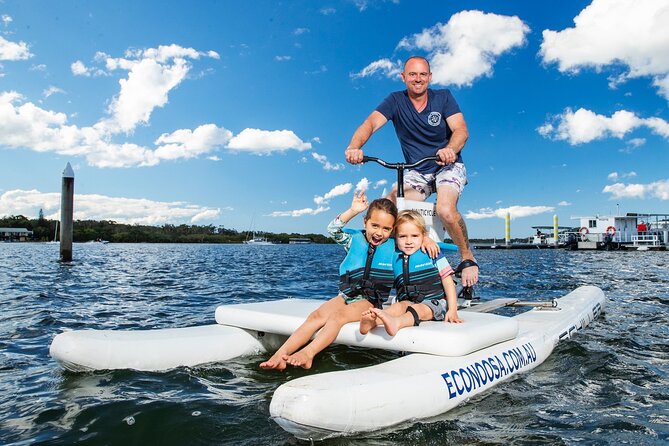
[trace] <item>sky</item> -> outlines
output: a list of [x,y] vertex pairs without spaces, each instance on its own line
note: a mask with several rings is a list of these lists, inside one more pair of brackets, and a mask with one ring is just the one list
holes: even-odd
[[[371,199],[385,195],[397,177],[375,164],[347,165],[343,153],[357,127],[390,92],[405,89],[399,75],[403,59],[416,54],[431,60],[432,88],[449,88],[463,112],[471,136],[462,152],[469,180],[458,204],[472,238],[504,237],[504,216],[510,212],[512,237],[530,236],[532,225],[551,225],[555,214],[563,226],[579,226],[575,217],[632,213],[669,213],[669,1],[655,0],[411,2],[407,0],[260,1],[64,1],[0,0],[0,216],[20,214],[35,219],[41,208],[47,218],[59,219],[61,175],[68,162],[75,171],[75,219],[111,220],[122,223],[210,225],[245,231],[324,233],[328,222],[349,207],[354,190],[364,188]],[[386,124],[364,145],[365,154],[393,162],[404,161],[391,123]]]

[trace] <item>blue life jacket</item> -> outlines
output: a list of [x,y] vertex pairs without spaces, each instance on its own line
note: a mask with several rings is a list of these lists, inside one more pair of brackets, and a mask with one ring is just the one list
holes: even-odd
[[417,303],[421,302],[425,299],[440,299],[445,298],[445,294],[440,273],[435,263],[437,261],[432,259],[426,254],[419,250],[410,256],[400,252],[396,252],[393,264],[394,276],[395,276],[394,285],[397,291],[397,301],[408,300]]
[[393,271],[392,262],[395,250],[394,239],[390,239],[378,246],[370,245],[365,236],[364,230],[342,229],[352,236],[351,244],[347,255],[339,268],[340,278],[339,290],[347,296],[352,297],[361,295],[374,302],[378,308],[387,299],[393,284]]

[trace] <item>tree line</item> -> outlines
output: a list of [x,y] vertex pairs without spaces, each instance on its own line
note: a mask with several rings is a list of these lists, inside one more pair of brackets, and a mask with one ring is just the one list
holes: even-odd
[[[182,225],[165,224],[161,226],[156,226],[118,223],[110,220],[97,221],[93,220],[75,220],[73,226],[73,242],[85,242],[99,240],[120,243],[241,243],[254,236],[248,231],[239,231],[221,226],[205,225],[207,226],[180,224]],[[15,228],[24,228],[33,232],[33,241],[49,241],[54,240],[56,235],[57,221],[44,218],[42,210],[40,210],[39,217],[35,219],[30,219],[22,215],[10,216],[0,218],[0,227]],[[256,231],[256,235],[265,237],[270,241],[276,243],[288,243],[291,238],[307,239],[314,243],[334,243],[330,238],[322,234],[274,233]]]

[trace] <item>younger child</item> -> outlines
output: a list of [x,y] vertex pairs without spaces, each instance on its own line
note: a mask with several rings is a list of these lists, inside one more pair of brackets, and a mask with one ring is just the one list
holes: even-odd
[[451,276],[455,273],[442,253],[432,260],[419,249],[428,235],[424,220],[416,211],[408,210],[398,214],[395,226],[395,239],[400,252],[396,252],[393,267],[398,301],[385,310],[370,308],[363,313],[360,325],[360,333],[365,334],[382,323],[387,333],[393,336],[402,328],[419,325],[420,321],[434,320],[458,323],[464,322],[457,315],[457,298],[455,284]]
[[[328,231],[338,244],[343,245],[347,251],[347,255],[340,267],[340,276],[339,295],[325,302],[309,316],[305,321],[274,354],[270,359],[260,364],[260,368],[283,370],[287,364],[310,369],[314,356],[334,341],[342,326],[349,322],[359,321],[363,312],[375,307],[380,307],[387,298],[392,287],[393,281],[392,259],[394,254],[394,241],[389,239],[392,232],[397,214],[396,206],[389,199],[377,199],[368,205],[364,190],[354,194],[351,207],[332,221],[328,227]],[[367,209],[367,213],[364,219],[364,230],[343,229],[346,222]],[[318,333],[312,341],[306,344],[317,331]]]

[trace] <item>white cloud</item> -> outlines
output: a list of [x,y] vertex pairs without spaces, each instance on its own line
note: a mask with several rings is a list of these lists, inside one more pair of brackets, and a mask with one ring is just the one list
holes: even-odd
[[248,128],[233,137],[228,145],[228,148],[236,150],[252,152],[258,154],[267,154],[276,151],[284,151],[290,149],[294,149],[300,151],[308,150],[312,147],[311,143],[302,141],[293,131],[285,130],[269,131],[251,128]]
[[[191,67],[186,58],[195,59],[206,57],[218,59],[219,55],[213,51],[202,52],[176,45],[168,45],[150,49],[126,51],[124,58],[113,58],[102,52],[95,53],[94,62],[105,68],[88,68],[80,60],[72,64],[73,73],[86,76],[107,75],[116,70],[128,70],[128,77],[119,80],[120,93],[111,100],[109,116],[86,128],[68,124],[67,114],[43,109],[25,99],[21,94],[12,91],[0,92],[0,144],[8,148],[25,148],[40,152],[53,152],[63,155],[85,157],[89,164],[99,167],[123,167],[152,166],[163,160],[195,157],[224,147],[258,153],[267,153],[289,149],[306,150],[311,149],[311,143],[304,142],[290,130],[272,131],[246,129],[234,137],[230,131],[212,124],[201,125],[194,130],[182,129],[158,137],[153,148],[132,143],[113,141],[123,133],[127,134],[140,124],[148,124],[152,112],[155,108],[164,106],[168,100],[168,93],[185,78]],[[55,86],[43,91],[45,97],[64,91]]]
[[384,179],[377,181],[373,184],[372,188],[374,189],[378,189],[380,187],[387,185],[388,181]]
[[312,152],[312,157],[323,166],[324,170],[331,171],[335,171],[342,170],[346,167],[341,163],[334,163],[329,162],[326,156],[319,154],[315,152]]
[[630,198],[642,199],[649,198],[656,198],[662,200],[669,200],[669,179],[667,179],[645,184],[631,184],[617,183],[605,186],[602,192],[611,194],[611,199]]
[[307,33],[308,33],[311,31],[307,28],[296,28],[293,32],[294,35],[301,35]]
[[21,103],[24,97],[15,92],[0,92],[0,144],[10,148],[27,148],[39,152],[55,152],[63,155],[78,156],[85,156],[89,164],[101,167],[122,167],[134,165],[154,165],[157,161],[148,149],[130,143],[116,144],[104,138],[97,129],[90,127],[79,128],[68,124],[66,114],[43,109],[30,102]]
[[336,186],[322,196],[314,196],[314,202],[318,207],[314,209],[310,207],[296,210],[275,211],[267,215],[273,217],[299,217],[307,215],[316,215],[330,210],[330,207],[327,207],[329,200],[335,197],[348,194],[354,186],[350,183],[344,183]]
[[[166,223],[180,224],[185,223],[196,223],[216,220],[220,215],[220,209],[204,207],[182,202],[162,202],[143,199],[112,197],[95,194],[75,194],[74,219],[79,220],[112,220],[120,223],[133,224],[159,225]],[[46,218],[51,219],[60,219],[60,192],[45,193],[35,190],[11,190],[0,195],[0,215],[17,215],[36,216],[41,208]]]
[[356,184],[355,191],[365,191],[369,189],[370,182],[369,181],[366,177],[364,177]]
[[306,215],[316,215],[329,210],[329,207],[324,207],[320,206],[316,209],[310,208],[306,208],[298,210],[284,211],[275,211],[267,215],[273,217],[300,217]]
[[510,214],[512,219],[526,217],[554,211],[555,207],[545,206],[519,206],[517,205],[504,208],[493,209],[491,208],[484,208],[479,210],[478,212],[474,211],[469,211],[465,216],[466,218],[474,220],[493,218],[498,218],[505,219],[508,212]]
[[5,26],[8,26],[13,20],[11,16],[5,14],[0,17],[0,18]]
[[[479,76],[492,76],[494,63],[501,55],[525,44],[530,29],[520,18],[472,10],[455,13],[446,24],[439,23],[416,34],[402,38],[396,48],[411,51],[417,49],[427,52],[433,74],[432,83],[443,85],[471,85]],[[368,65],[365,69],[355,75],[359,77],[367,76],[379,71],[389,77],[396,76],[398,67],[388,59],[382,59]]]
[[198,127],[192,131],[189,129],[181,129],[169,134],[163,134],[154,142],[158,147],[155,151],[155,155],[161,159],[169,159],[192,158],[209,153],[216,148],[225,146],[232,137],[232,132],[224,128],[220,128],[213,124],[207,124]]
[[281,62],[285,61],[289,61],[293,58],[291,56],[283,55],[278,55],[273,58],[277,61]]
[[110,73],[100,68],[88,67],[82,62],[78,60],[70,64],[70,68],[73,75],[78,76],[82,76],[89,77],[93,76],[95,77],[102,76],[106,76],[110,75]]
[[43,90],[43,95],[46,99],[47,98],[54,94],[65,94],[65,91],[55,86],[49,86],[47,89]]
[[323,7],[325,8],[321,8],[320,11],[321,14],[326,16],[331,15],[336,13],[336,9],[331,7]]
[[575,111],[567,108],[564,113],[553,118],[553,122],[548,122],[536,129],[542,136],[556,140],[566,140],[572,145],[577,145],[608,137],[623,138],[630,132],[641,127],[646,127],[654,133],[669,140],[669,123],[660,118],[655,117],[647,118],[640,118],[635,113],[624,110],[619,110],[609,117],[581,108]]
[[572,203],[564,200],[558,203],[558,206],[568,206],[572,205]]
[[151,114],[155,108],[164,106],[168,101],[168,93],[180,83],[186,76],[190,68],[185,59],[177,59],[170,65],[165,65],[156,60],[150,59],[143,59],[134,65],[130,71],[128,78],[119,80],[120,92],[112,101],[109,107],[110,119],[99,122],[109,129],[112,134],[120,131],[129,132],[139,124],[147,124]]
[[628,144],[633,147],[639,147],[645,144],[646,140],[645,138],[633,138],[628,141]]
[[344,195],[349,193],[353,187],[351,183],[346,183],[335,186],[328,192],[322,196],[314,196],[314,202],[318,205],[327,204],[331,198],[338,196]]
[[546,64],[556,63],[560,72],[577,73],[582,69],[591,67],[599,71],[608,66],[623,66],[627,71],[613,78],[612,86],[631,78],[650,77],[662,96],[669,100],[669,58],[666,53],[669,45],[669,2],[657,0],[595,0],[574,18],[574,26],[560,31],[544,30],[540,54]]
[[366,10],[370,0],[352,0],[353,2],[360,12],[362,12],[365,10]]
[[95,53],[94,62],[103,66],[90,68],[80,61],[76,61],[70,66],[74,75],[93,76],[108,75],[117,70],[128,70],[128,77],[119,80],[120,90],[119,94],[113,98],[108,108],[109,117],[98,122],[95,126],[102,132],[111,134],[131,132],[137,125],[147,124],[154,109],[165,106],[168,101],[168,94],[186,78],[191,68],[188,59],[195,60],[204,57],[219,59],[218,53],[211,51],[198,51],[192,48],[185,48],[174,44],[153,48],[128,50],[123,58],[114,58],[103,52]]
[[18,43],[7,40],[0,35],[0,60],[14,61],[30,59],[34,55],[29,52],[28,45],[24,42],[18,42]]
[[78,60],[74,62],[70,65],[71,71],[74,75],[79,75],[88,76],[90,75],[89,70],[84,64],[84,63]]
[[305,74],[312,75],[314,75],[324,73],[328,71],[328,70],[327,66],[323,65],[320,66],[320,67],[315,70],[311,71],[305,71]]
[[[0,92],[0,145],[10,148],[25,148],[39,152],[53,152],[63,155],[86,157],[88,164],[99,167],[131,167],[156,165],[162,160],[172,160],[182,158],[192,158],[225,147],[234,140],[230,131],[212,124],[204,124],[194,130],[182,129],[158,137],[155,142],[156,148],[145,147],[130,142],[116,143],[98,126],[80,128],[69,124],[66,114],[43,109],[30,102],[23,102],[24,98],[16,92]],[[311,147],[311,143],[304,143],[290,131],[270,132],[253,129],[248,129],[239,133],[234,149],[263,153],[290,148],[305,150]],[[259,143],[253,146],[253,138],[247,138],[249,133],[258,133]],[[262,147],[263,143],[267,144],[272,143],[269,147]],[[242,143],[249,144],[243,148]]]
[[356,78],[366,77],[371,76],[377,72],[382,75],[391,78],[399,76],[403,69],[402,62],[398,59],[395,63],[389,59],[385,58],[373,62],[369,64],[359,72],[351,74],[351,77]]
[[631,171],[627,173],[619,174],[619,173],[615,171],[608,174],[607,179],[611,181],[616,181],[621,178],[633,178],[637,176],[636,172],[632,171]]

